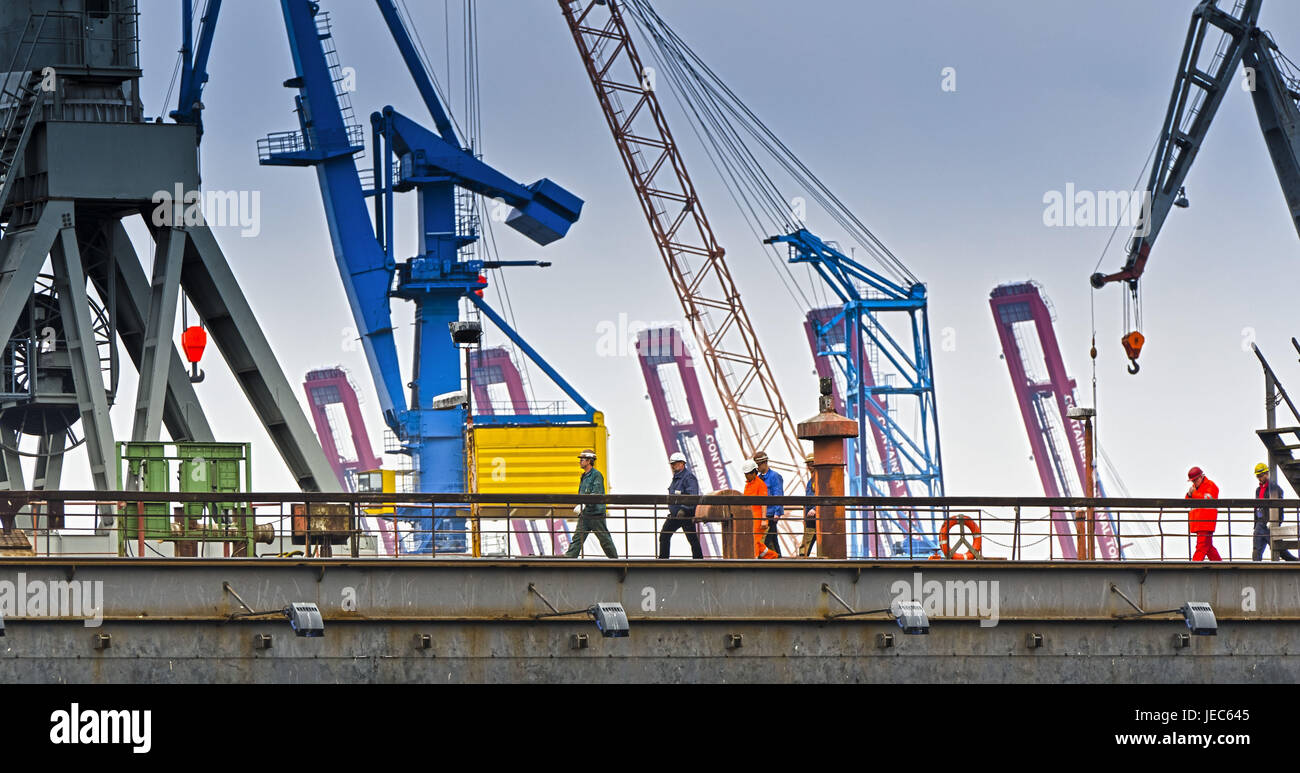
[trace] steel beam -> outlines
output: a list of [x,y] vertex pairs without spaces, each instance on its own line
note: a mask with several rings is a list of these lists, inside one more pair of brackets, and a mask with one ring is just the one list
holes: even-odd
[[8,427],[0,426],[0,473],[3,477],[3,481],[0,481],[0,489],[20,491],[26,488],[21,463],[21,458],[17,451],[17,436],[15,430]]
[[[149,293],[149,281],[144,272],[137,254],[120,220],[108,225],[108,244],[111,260],[105,262],[104,275],[92,274],[92,280],[102,297],[108,297],[111,285],[116,296],[117,328],[123,347],[139,372],[142,365]],[[171,350],[163,412],[163,424],[174,441],[211,442],[215,438],[189,376],[184,362],[173,343]],[[109,279],[108,271],[114,272],[113,279]]]
[[167,378],[173,346],[171,337],[175,324],[177,305],[180,293],[180,273],[187,237],[185,231],[175,228],[166,228],[155,231],[156,247],[148,315],[146,321],[142,356],[140,357],[136,404],[131,437],[133,441],[158,441],[161,435],[164,404],[163,396],[167,388]]
[[[8,621],[5,651],[0,652],[0,681],[10,683],[347,683],[809,683],[826,684],[1011,683],[1245,683],[1294,684],[1300,677],[1300,658],[1293,646],[1300,624],[1224,625],[1218,637],[1194,637],[1186,649],[1175,649],[1169,624],[1152,622],[1121,626],[1101,623],[1008,624],[989,631],[958,624],[935,624],[929,636],[903,636],[893,623],[634,623],[630,638],[602,639],[589,621],[565,618],[554,622],[512,623],[328,623],[324,638],[296,638],[283,621],[216,623],[178,621],[108,624],[92,631],[76,623]],[[91,648],[92,636],[109,633],[113,646],[102,651]],[[255,634],[271,634],[274,646],[267,650],[254,649]],[[1026,638],[1041,634],[1042,648],[1026,648]],[[574,636],[586,634],[588,648],[574,649]],[[429,635],[429,649],[415,648],[419,635]],[[894,636],[889,649],[877,645],[886,634]],[[732,636],[739,636],[743,647],[728,648]]]
[[63,222],[70,221],[73,215],[72,205],[64,201],[48,201],[37,223],[32,227],[6,234],[0,241],[0,337],[7,341],[20,317],[26,310],[33,288]]
[[[960,562],[779,561],[735,560],[702,562],[506,560],[330,559],[251,562],[210,559],[0,559],[0,580],[14,581],[20,571],[28,582],[66,580],[71,571],[77,581],[103,581],[105,620],[166,619],[220,621],[242,609],[222,585],[228,581],[254,609],[280,609],[293,600],[318,603],[326,621],[530,621],[547,609],[526,588],[531,582],[561,609],[579,609],[601,600],[622,602],[633,622],[733,620],[830,623],[829,615],[843,611],[821,587],[824,583],[857,610],[884,609],[897,595],[928,596],[933,590],[984,593],[986,602],[998,604],[993,628],[1011,620],[1127,624],[1132,608],[1110,589],[1112,584],[1146,610],[1172,610],[1189,601],[1210,602],[1221,622],[1300,621],[1300,573],[1285,565],[1237,562],[1220,567],[1182,562],[1089,563],[972,561]],[[980,626],[978,609],[953,609],[939,618]],[[1175,614],[1161,617],[1176,633],[1183,621]]]
[[[273,561],[107,559],[10,559],[0,564],[0,582],[13,585],[9,605],[22,589],[80,582],[103,615],[89,627],[77,614],[20,614],[6,607],[6,645],[0,653],[0,681],[9,682],[486,682],[490,681],[907,683],[963,680],[983,682],[1181,682],[1260,681],[1290,684],[1300,679],[1300,573],[1274,565],[1207,566],[964,562],[962,566],[924,562],[687,562],[626,561],[558,562],[339,560]],[[885,614],[833,619],[842,610],[821,587],[825,584],[857,610],[880,609],[906,588],[924,596],[956,583],[981,583],[1000,600],[996,625],[981,625],[973,614],[932,614],[929,636],[905,636]],[[561,609],[580,609],[598,601],[620,601],[630,616],[631,637],[605,640],[581,615],[539,619],[546,608],[527,588],[531,582]],[[1109,589],[1113,583],[1149,611],[1173,608],[1189,600],[1211,602],[1219,622],[1218,636],[1176,640],[1187,629],[1176,613],[1124,619],[1132,610]],[[222,583],[227,583],[256,611],[273,612],[296,600],[320,605],[327,625],[323,639],[298,639],[277,615],[232,619],[242,609]],[[254,650],[254,634],[272,634],[272,649]],[[110,634],[111,648],[92,650],[93,635]],[[420,634],[430,636],[429,649],[415,646]],[[579,633],[588,635],[585,649],[572,644]],[[1030,634],[1041,634],[1041,646],[1029,647]]]
[[67,434],[63,432],[52,434],[40,438],[32,485],[33,490],[57,490],[60,484],[64,453],[67,440]]
[[114,437],[88,305],[85,301],[87,282],[84,272],[73,217],[63,218],[59,236],[51,251],[57,293],[64,327],[65,343],[71,354],[71,368],[92,476],[96,489],[111,490],[115,476],[109,464],[115,458]]

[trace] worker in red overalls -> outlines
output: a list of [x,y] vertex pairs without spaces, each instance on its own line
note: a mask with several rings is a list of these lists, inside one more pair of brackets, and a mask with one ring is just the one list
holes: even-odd
[[[1197,540],[1193,561],[1209,560],[1218,562],[1222,560],[1220,555],[1211,542],[1217,519],[1217,510],[1213,508],[1197,508],[1189,511],[1189,531],[1195,535]],[[1218,499],[1219,491],[1217,485],[1207,478],[1199,467],[1194,466],[1189,471],[1188,476],[1190,485],[1185,498],[1192,499]]]
[[[766,545],[764,539],[765,535],[766,515],[765,508],[759,504],[751,507],[754,520],[753,535],[755,558],[764,559],[776,559],[779,555]],[[757,464],[751,460],[746,460],[742,465],[746,483],[743,492],[744,496],[768,496],[768,490],[763,478],[759,476]]]

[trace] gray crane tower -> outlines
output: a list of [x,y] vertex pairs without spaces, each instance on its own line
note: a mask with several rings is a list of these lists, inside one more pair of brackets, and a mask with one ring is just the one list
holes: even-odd
[[[173,336],[178,304],[187,296],[302,490],[333,490],[338,488],[318,441],[211,230],[196,212],[193,197],[201,201],[197,125],[146,122],[139,91],[139,15],[136,0],[20,0],[0,4],[0,189],[0,341],[4,341],[0,394],[0,489],[58,489],[66,451],[84,443],[95,489],[115,489],[115,438],[108,409],[118,397],[119,349],[124,350],[139,375],[131,441],[158,441],[164,425],[174,442],[215,440]],[[123,219],[142,215],[156,246],[150,277],[129,240]],[[34,459],[30,487],[25,479],[23,458]]]

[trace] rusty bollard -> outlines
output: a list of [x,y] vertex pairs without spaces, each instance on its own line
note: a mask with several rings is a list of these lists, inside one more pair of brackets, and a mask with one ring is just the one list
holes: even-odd
[[[814,488],[817,496],[843,497],[845,493],[844,476],[846,462],[844,457],[845,439],[858,436],[857,422],[834,412],[831,379],[820,379],[819,415],[797,425],[798,438],[813,441]],[[819,505],[816,510],[817,550],[820,558],[847,559],[847,541],[843,506]]]

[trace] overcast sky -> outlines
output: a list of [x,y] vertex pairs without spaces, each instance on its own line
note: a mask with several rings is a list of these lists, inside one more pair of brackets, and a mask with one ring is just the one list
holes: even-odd
[[[987,302],[995,284],[1031,278],[1041,283],[1054,304],[1065,363],[1090,404],[1090,287],[1109,227],[1045,227],[1043,197],[1052,190],[1132,189],[1163,118],[1193,4],[1190,0],[1066,2],[697,1],[657,0],[658,11],[929,288],[945,478],[950,495],[1041,495],[1041,491]],[[1121,346],[1121,293],[1114,285],[1096,294],[1098,410],[1102,443],[1134,496],[1182,496],[1188,466],[1201,465],[1227,496],[1250,496],[1262,448],[1253,431],[1263,425],[1262,377],[1246,342],[1253,337],[1300,395],[1300,371],[1292,349],[1298,244],[1247,93],[1235,87],[1227,96],[1187,184],[1191,208],[1173,211],[1153,252],[1144,284],[1146,348],[1139,377],[1127,376]],[[555,1],[480,0],[479,27],[484,160],[520,181],[550,177],[586,200],[582,216],[567,238],[542,249],[507,229],[497,229],[503,259],[551,259],[551,269],[515,269],[509,281],[517,328],[608,418],[612,491],[619,493],[661,492],[669,475],[636,357],[597,356],[602,322],[680,320],[682,313]],[[296,388],[311,368],[340,364],[351,370],[377,447],[383,426],[362,354],[345,344],[352,324],[332,255],[314,171],[258,166],[255,141],[268,132],[296,128],[288,44],[277,3],[227,0],[218,29],[204,102],[203,178],[207,189],[259,191],[263,213],[257,238],[227,227],[216,233]],[[797,305],[781,285],[671,101],[665,105],[792,413],[798,421],[816,413],[816,383]],[[375,7],[364,0],[322,0],[333,16],[341,62],[356,69],[358,117],[389,103],[421,121],[427,118]],[[288,490],[292,482],[228,373],[212,358],[199,391],[221,440],[254,439],[257,489]],[[175,2],[141,2],[145,112],[152,117],[175,107],[163,102],[179,42]],[[460,2],[450,2],[452,78],[446,78],[444,0],[408,1],[441,80],[452,83],[453,111],[462,111]],[[1261,16],[1283,49],[1300,50],[1300,5],[1272,2]],[[121,398],[113,414],[120,437],[130,425],[131,400]],[[411,255],[415,224],[399,221],[399,251]],[[1122,231],[1100,267],[1114,271],[1122,262]],[[956,70],[956,91],[940,88],[947,67]],[[731,442],[733,476],[740,462]],[[134,394],[129,374],[121,394]]]

